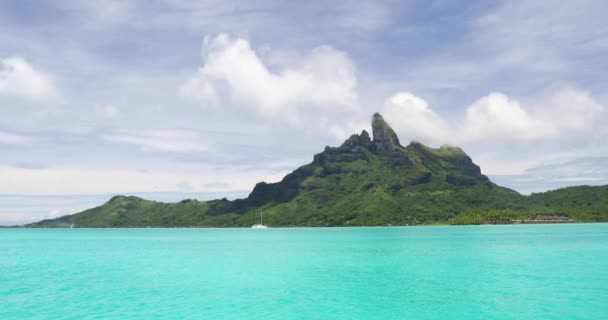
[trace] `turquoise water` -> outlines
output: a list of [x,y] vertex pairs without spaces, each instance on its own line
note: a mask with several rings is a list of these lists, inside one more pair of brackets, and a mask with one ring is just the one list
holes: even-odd
[[0,319],[519,319],[608,319],[608,224],[578,224],[574,225],[468,226],[458,227],[250,229],[74,229],[50,230],[0,229]]

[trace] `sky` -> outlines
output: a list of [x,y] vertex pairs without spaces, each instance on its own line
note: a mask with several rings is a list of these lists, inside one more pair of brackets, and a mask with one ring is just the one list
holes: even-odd
[[605,21],[608,2],[527,0],[495,1],[243,1],[129,0],[71,1],[0,0],[0,224],[19,224],[63,215],[101,204],[115,194],[132,194],[165,201],[177,201],[186,196],[200,199],[244,197],[258,181],[274,182],[311,159],[327,145],[337,146],[350,135],[368,128],[372,113],[379,111],[397,132],[403,144],[416,140],[434,147],[446,144],[461,146],[493,181],[526,194],[572,185],[608,183],[608,99],[608,25]]

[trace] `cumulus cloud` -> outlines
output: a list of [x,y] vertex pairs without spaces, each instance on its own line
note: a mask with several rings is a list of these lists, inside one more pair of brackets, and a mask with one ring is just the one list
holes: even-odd
[[496,92],[483,97],[476,101],[467,108],[464,125],[460,130],[460,139],[465,141],[506,139],[527,140],[542,138],[556,134],[558,130],[550,123],[543,119],[533,117],[529,112],[523,109],[519,101],[510,98],[504,94]]
[[426,141],[430,141],[434,142],[438,138],[442,139],[448,135],[448,124],[443,120],[432,110],[424,99],[420,98],[409,92],[399,92],[390,97],[384,104],[383,113],[385,116],[399,133],[402,137],[407,137],[412,140]]
[[536,99],[524,106],[518,101],[498,92],[492,93],[477,100],[467,107],[465,115],[453,121],[447,121],[431,109],[425,100],[408,92],[401,92],[394,95],[386,101],[383,111],[395,129],[403,138],[431,143],[463,143],[485,141],[516,140],[533,140],[559,138],[564,135],[589,132],[597,122],[597,116],[605,108],[593,98],[591,94],[573,87],[563,87],[549,90]]
[[208,146],[202,142],[202,138],[194,132],[181,130],[147,130],[142,132],[120,131],[100,136],[103,140],[111,142],[127,144],[139,146],[142,151],[169,152],[182,153],[199,152],[208,150]]
[[0,95],[4,94],[35,99],[41,99],[55,96],[57,93],[55,88],[51,76],[46,73],[36,69],[22,57],[11,57],[0,60]]
[[119,110],[114,106],[112,105],[100,105],[102,106],[97,106],[95,110],[97,115],[103,118],[110,119],[117,118],[120,114]]
[[300,108],[351,110],[355,108],[357,97],[355,90],[357,83],[354,66],[347,54],[328,46],[317,47],[298,61],[275,70],[270,68],[251,47],[248,40],[241,38],[234,38],[223,33],[215,37],[207,37],[204,42],[204,51],[205,63],[199,70],[197,75],[182,85],[179,93],[183,96],[207,100],[218,100],[220,88],[226,88],[236,105],[247,107],[259,115],[266,118],[281,117],[297,123]]

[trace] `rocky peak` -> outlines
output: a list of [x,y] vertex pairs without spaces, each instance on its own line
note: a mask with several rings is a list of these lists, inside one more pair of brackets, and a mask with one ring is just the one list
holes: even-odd
[[379,113],[375,113],[372,118],[372,123],[373,143],[379,152],[392,152],[396,150],[398,146],[400,146],[399,140],[395,132]]
[[360,134],[354,134],[341,145],[340,149],[349,151],[354,152],[358,151],[360,147],[370,148],[372,142],[367,131],[363,130]]

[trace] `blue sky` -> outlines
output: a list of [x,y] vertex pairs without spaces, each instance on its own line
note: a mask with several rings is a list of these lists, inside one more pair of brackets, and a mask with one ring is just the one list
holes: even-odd
[[449,144],[461,146],[495,182],[528,193],[570,185],[608,183],[607,115],[608,93],[608,24],[604,23],[608,5],[603,1],[336,1],[328,2],[134,0],[130,1],[0,1],[0,212],[0,224],[21,223],[73,212],[102,202],[112,194],[136,194],[161,200],[177,200],[188,195],[200,198],[244,196],[257,181],[277,181],[286,173],[307,162],[326,145],[338,145],[350,134],[367,128],[372,113],[379,110],[395,128],[404,144],[413,139],[435,146]]

